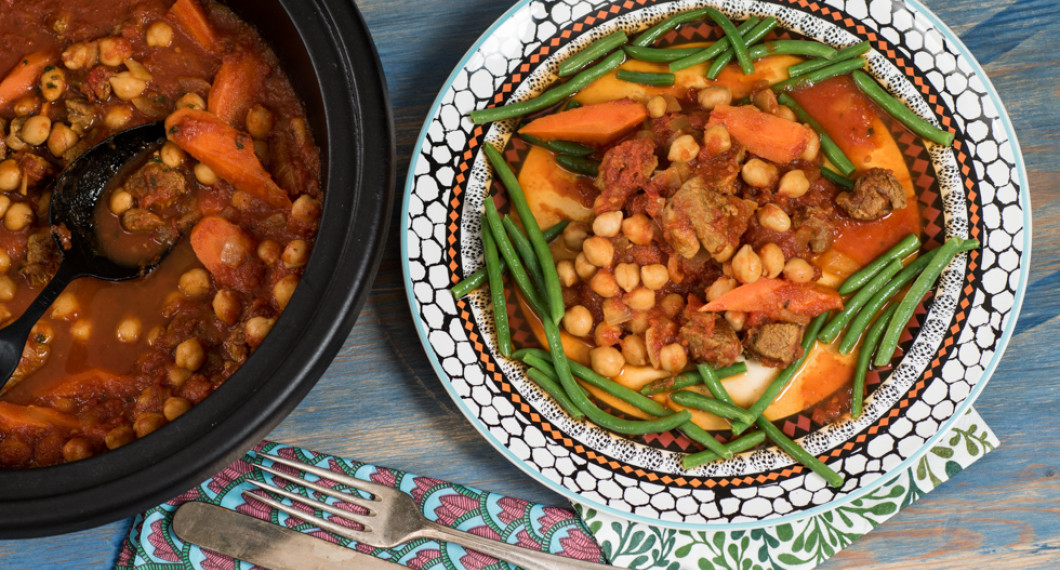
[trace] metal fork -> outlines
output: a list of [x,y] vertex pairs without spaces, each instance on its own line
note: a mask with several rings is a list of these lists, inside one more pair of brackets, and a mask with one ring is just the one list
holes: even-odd
[[400,490],[354,478],[325,469],[269,454],[262,454],[275,464],[279,464],[360,490],[372,496],[368,499],[321,485],[261,464],[254,464],[255,468],[298,484],[308,489],[367,510],[367,514],[358,514],[334,505],[308,498],[275,486],[253,480],[249,482],[271,493],[328,513],[345,521],[359,524],[364,529],[358,530],[294,508],[270,497],[244,491],[245,499],[258,501],[297,518],[312,523],[329,532],[358,542],[382,548],[389,548],[421,538],[454,543],[490,556],[507,561],[528,570],[602,570],[615,568],[607,565],[563,557],[495,541],[438,524],[425,518],[411,497]]

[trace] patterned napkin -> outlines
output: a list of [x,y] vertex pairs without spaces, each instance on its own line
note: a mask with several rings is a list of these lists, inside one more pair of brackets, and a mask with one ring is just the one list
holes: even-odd
[[619,567],[633,569],[702,570],[728,568],[761,568],[810,569],[820,564],[998,446],[999,441],[974,409],[970,409],[937,443],[912,466],[867,495],[838,507],[806,518],[751,531],[701,532],[678,530],[631,522],[598,512],[585,505],[574,505],[601,545],[605,556]]
[[270,442],[264,442],[211,479],[175,498],[136,517],[116,562],[117,570],[205,569],[210,570],[255,568],[250,564],[180,541],[171,530],[172,518],[179,505],[193,500],[218,505],[356,549],[362,552],[416,569],[475,570],[514,570],[513,566],[490,557],[467,551],[458,545],[420,540],[392,549],[376,548],[333,536],[299,520],[255,502],[247,503],[242,498],[242,491],[257,489],[247,479],[263,480],[268,475],[252,470],[248,461],[259,452],[267,452],[302,461],[362,479],[400,489],[410,494],[428,518],[444,525],[513,544],[579,559],[602,561],[600,549],[575,513],[566,509],[535,504],[523,500],[478,490],[447,482]]

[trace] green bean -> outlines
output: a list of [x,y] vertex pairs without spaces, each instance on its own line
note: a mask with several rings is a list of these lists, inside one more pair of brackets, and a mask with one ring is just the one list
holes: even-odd
[[569,110],[582,107],[582,103],[575,99],[571,99],[564,105],[563,110]]
[[487,271],[493,308],[498,350],[502,356],[509,357],[513,350],[504,289],[502,275],[499,265],[498,253],[496,245],[489,227],[483,226],[481,232],[481,239],[483,247],[485,264]]
[[708,412],[723,418],[740,421],[748,424],[754,422],[755,418],[752,414],[739,407],[714,398],[708,397],[697,392],[681,390],[673,393],[669,396],[676,404],[688,408],[693,408]]
[[557,322],[563,317],[565,311],[561,287],[551,251],[527,202],[517,178],[498,150],[490,144],[485,144],[484,151],[495,171],[508,192],[508,197],[518,214],[540,263],[544,280],[545,298],[546,308],[551,312],[539,315],[543,320]]
[[789,438],[777,427],[764,417],[760,417],[757,421],[758,426],[762,429],[770,440],[788,454],[796,461],[805,466],[823,478],[834,488],[842,487],[844,480],[841,476]]
[[[731,405],[736,406],[735,402],[731,397],[721,382],[719,373],[707,364],[700,364],[696,366],[704,384],[716,399]],[[742,362],[739,364],[743,364],[746,371],[746,365]]]
[[556,154],[582,157],[590,155],[596,152],[594,148],[576,142],[555,140],[556,141],[545,141],[531,135],[520,133],[517,135],[527,142],[533,145],[545,148]]
[[864,396],[864,385],[867,373],[873,353],[877,347],[889,320],[897,308],[898,304],[893,304],[881,314],[867,331],[858,356],[852,387],[851,416],[856,419],[861,415]]
[[723,29],[735,54],[736,59],[743,74],[748,75],[754,72],[754,66],[747,50],[747,46],[740,32],[738,31],[729,18],[716,9],[711,7],[705,7],[708,16]]
[[867,96],[913,132],[923,138],[943,146],[950,146],[955,138],[954,133],[943,130],[917,115],[903,103],[889,94],[873,79],[863,72],[855,71],[852,75],[855,83]]
[[699,52],[702,49],[697,47],[687,48],[660,48],[642,47],[630,45],[625,45],[623,49],[629,57],[636,60],[660,63],[671,62]]
[[[801,347],[803,352],[802,356],[782,370],[767,387],[757,401],[747,410],[756,417],[760,417],[763,413],[782,392],[807,359],[810,352],[814,345],[818,333],[829,313],[825,312],[815,318],[808,327],[803,337]],[[738,435],[748,428],[749,424],[735,423],[732,426],[732,434]]]
[[661,73],[643,72],[621,69],[616,72],[616,78],[622,81],[655,86],[672,86],[675,82],[675,77],[673,73]]
[[[450,291],[454,298],[459,299],[480,286],[487,281],[487,274],[486,269],[484,266],[453,286]],[[569,224],[569,220],[563,220],[543,232],[545,239],[550,242],[560,235],[565,227]],[[507,264],[504,258],[500,259],[499,266],[502,272],[507,269]]]
[[528,274],[539,291],[543,290],[543,280],[542,271],[538,260],[535,255],[532,247],[525,235],[515,224],[515,222],[508,216],[502,219],[502,223],[513,246],[520,257],[521,261],[525,264]]
[[901,260],[920,248],[921,242],[915,234],[909,234],[886,252],[864,267],[847,278],[837,291],[842,295],[850,293],[860,288],[870,281],[875,275],[894,259]]
[[796,77],[827,66],[833,63],[854,58],[860,56],[869,50],[871,46],[870,41],[863,41],[841,49],[837,51],[833,49],[831,55],[814,55],[822,59],[808,60],[788,67],[788,73],[789,77]]
[[[758,446],[765,440],[765,434],[763,431],[755,431],[725,444],[725,446],[730,453],[735,454]],[[718,454],[710,450],[705,450],[700,452],[686,455],[682,458],[682,467],[687,470],[721,458]]]
[[528,302],[540,306],[544,305],[538,292],[531,281],[518,254],[504,230],[500,217],[495,205],[491,199],[486,199],[485,204],[485,214],[484,219],[490,229],[499,251],[506,261],[509,270],[517,286],[523,293]]
[[775,40],[766,42],[749,48],[749,53],[751,57],[756,59],[770,55],[798,55],[816,57],[829,57],[830,54],[835,54],[836,50],[826,45],[816,41],[796,40]]
[[563,155],[557,155],[555,158],[557,164],[570,171],[575,173],[593,177],[597,177],[600,162],[595,160],[582,157],[578,157]]
[[833,77],[850,73],[853,71],[864,68],[866,61],[862,56],[850,59],[836,62],[825,67],[794,78],[790,78],[784,81],[775,84],[771,87],[777,91],[788,91],[820,82]]
[[[758,58],[750,54],[753,49],[751,45],[760,40],[777,25],[777,21],[774,17],[769,17],[748,31],[743,33],[742,26],[738,29],[742,34],[749,51],[749,55],[752,60]],[[727,49],[714,59],[706,73],[706,77],[710,79],[715,79],[722,69],[730,63],[734,56],[734,52],[731,44]]]
[[856,168],[834,141],[827,133],[819,122],[811,116],[791,97],[787,93],[783,93],[778,96],[778,102],[790,108],[796,115],[800,121],[807,124],[819,135],[821,151],[828,159],[844,176],[848,176],[854,172]]
[[561,387],[554,378],[550,377],[537,368],[529,368],[526,375],[531,379],[557,402],[561,407],[572,419],[579,420],[584,418],[585,414],[574,405]]
[[633,46],[640,47],[647,47],[653,44],[658,38],[680,25],[701,19],[706,16],[706,9],[698,9],[680,13],[665,19],[659,23],[642,33],[631,42]]
[[937,278],[954,257],[965,241],[960,238],[953,237],[940,247],[938,252],[909,288],[889,322],[888,326],[880,344],[879,350],[874,361],[875,366],[883,366],[890,362],[897,347],[901,333],[913,314],[917,305],[933,286]]
[[854,181],[839,173],[832,170],[825,166],[821,166],[820,171],[823,177],[831,181],[841,187],[847,189],[852,189],[854,186]]
[[550,89],[531,99],[502,106],[475,110],[471,112],[471,119],[476,124],[498,121],[513,118],[544,109],[556,104],[619,66],[624,58],[624,52],[616,52],[605,58],[597,64],[582,71],[564,83]]
[[566,77],[579,71],[593,61],[601,57],[629,41],[626,33],[620,30],[602,38],[597,40],[587,47],[563,62],[558,69],[558,76],[562,77]]
[[832,343],[843,329],[858,313],[889,281],[893,277],[903,269],[901,258],[893,259],[846,303],[842,311],[832,318],[822,329],[817,339],[824,343]]
[[[727,37],[723,37],[709,46],[704,48],[697,49],[696,53],[677,60],[671,63],[669,68],[671,72],[679,71],[707,61],[715,58],[723,53],[730,48],[730,42]],[[752,17],[740,25],[737,29],[741,34],[750,34],[754,27],[760,23],[758,17]]]
[[[688,372],[654,381],[642,388],[641,393],[645,395],[649,395],[682,389],[703,383],[700,374],[693,372]],[[717,370],[716,373],[717,377],[724,378],[744,373],[748,370],[745,362],[738,362],[734,364]]]

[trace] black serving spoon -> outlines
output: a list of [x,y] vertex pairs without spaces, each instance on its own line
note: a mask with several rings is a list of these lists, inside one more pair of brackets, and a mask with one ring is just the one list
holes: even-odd
[[[143,264],[128,265],[116,263],[101,252],[95,229],[95,207],[111,180],[130,162],[159,147],[165,140],[164,123],[157,122],[122,131],[98,143],[68,165],[56,183],[51,195],[49,219],[53,237],[63,257],[57,272],[20,317],[0,331],[0,390],[5,385],[17,367],[32,328],[71,281],[80,277],[88,276],[109,281],[120,281],[139,277],[157,266],[169,249]],[[65,228],[69,239],[60,239],[57,228]]]

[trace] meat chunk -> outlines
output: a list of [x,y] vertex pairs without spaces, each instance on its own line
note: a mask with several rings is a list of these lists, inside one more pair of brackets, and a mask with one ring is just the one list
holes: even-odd
[[167,167],[163,163],[151,161],[131,175],[126,182],[125,188],[137,201],[140,207],[154,211],[170,206],[181,196],[185,194],[187,189],[187,182],[183,173]]
[[796,247],[800,250],[808,249],[814,253],[821,253],[830,248],[833,242],[835,229],[832,219],[834,211],[816,206],[808,206],[798,210],[792,218],[792,222],[795,233]]
[[744,346],[751,352],[760,357],[765,364],[777,366],[786,366],[801,356],[801,343],[804,327],[793,323],[768,323],[748,329],[744,341]]
[[67,98],[64,102],[68,121],[72,130],[79,135],[83,135],[91,129],[96,120],[96,116],[95,107],[85,99],[81,98]]
[[623,142],[611,148],[604,154],[595,183],[596,188],[602,192],[594,204],[594,211],[598,214],[610,211],[620,210],[628,197],[635,192],[650,184],[652,175],[658,164],[658,158],[654,155],[655,147],[651,140],[643,139],[631,139]]
[[693,361],[705,362],[717,367],[732,365],[743,350],[739,339],[727,321],[717,314],[694,311],[688,314],[688,319],[679,330],[679,334],[682,344],[686,346]]
[[852,218],[863,221],[871,221],[881,218],[894,210],[905,208],[907,203],[904,188],[888,169],[873,168],[863,174],[858,178],[852,191],[839,193],[836,198],[836,203]]
[[669,200],[660,217],[664,237],[677,253],[686,258],[691,258],[698,252],[701,246],[718,261],[725,261],[732,255],[742,235],[747,229],[754,208],[750,203],[739,198],[718,192],[708,187],[702,179],[697,177],[691,179]]

